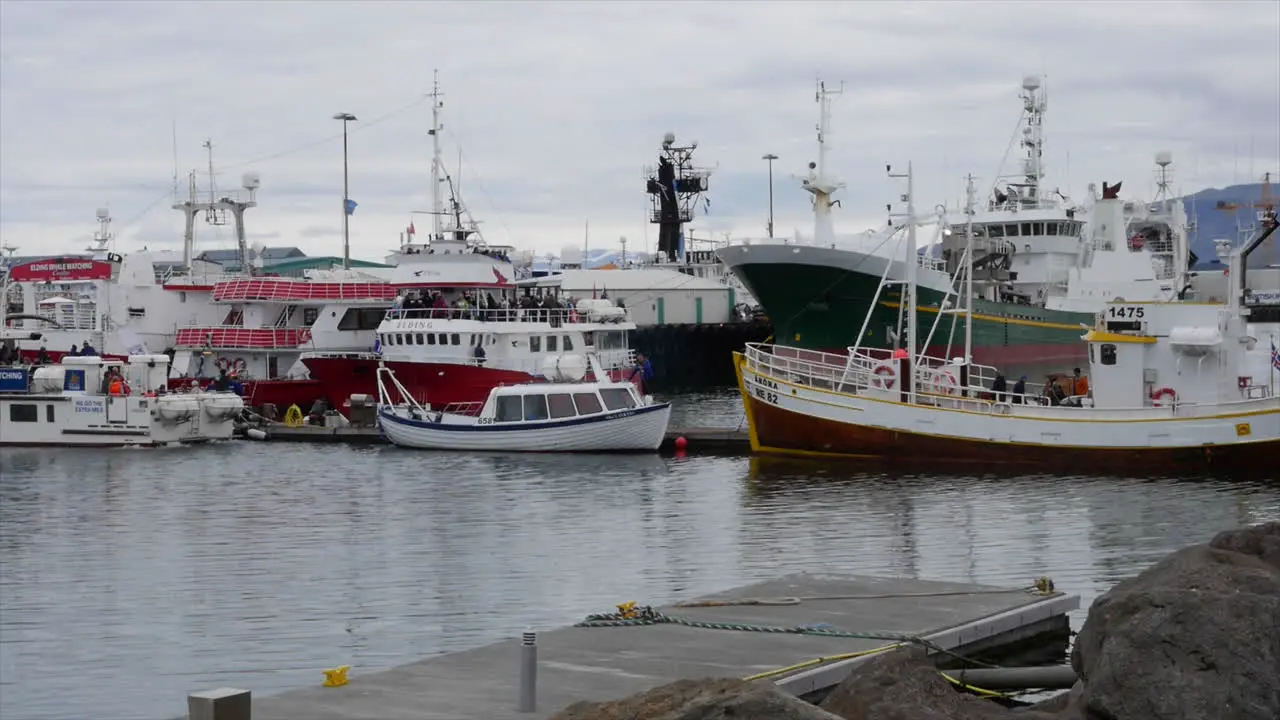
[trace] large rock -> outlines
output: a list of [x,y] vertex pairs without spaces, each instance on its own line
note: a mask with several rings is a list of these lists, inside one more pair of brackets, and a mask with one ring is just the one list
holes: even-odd
[[847,720],[1056,720],[1057,715],[1044,712],[1011,710],[987,700],[959,692],[940,675],[933,661],[922,652],[899,650],[879,655],[860,665],[853,674],[833,690],[821,704],[821,708]]
[[679,680],[621,700],[596,703],[578,702],[555,715],[550,720],[721,720],[725,718],[736,720],[839,720],[839,718],[779,690],[769,683],[749,683],[735,679]]
[[1089,720],[1202,720],[1275,720],[1280,717],[1280,522],[1221,533],[1206,546],[1196,546],[1177,551],[1134,578],[1120,583],[1095,601],[1073,649],[1072,663],[1082,680],[1082,715]]

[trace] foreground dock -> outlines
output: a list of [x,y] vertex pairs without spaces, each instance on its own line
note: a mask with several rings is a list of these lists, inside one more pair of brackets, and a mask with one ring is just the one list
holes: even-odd
[[[683,428],[668,430],[660,450],[664,452],[674,451],[677,447],[677,438],[684,437],[687,452],[738,454],[750,453],[750,443],[747,431],[723,428]],[[315,426],[292,427],[281,424],[272,424],[264,428],[268,441],[363,444],[384,444],[388,442],[376,427],[340,427],[330,428]]]
[[[517,713],[521,641],[514,639],[369,674],[353,667],[349,685],[332,688],[318,686],[252,700],[252,720],[353,720],[360,717],[387,720],[490,720],[547,718],[575,701],[617,699],[679,679],[707,677],[748,677],[809,662],[806,666],[760,680],[801,696],[834,686],[869,655],[821,664],[813,659],[874,650],[910,637],[937,648],[968,654],[1053,636],[1064,643],[1069,627],[1066,613],[1079,607],[1078,596],[956,583],[800,574],[703,597],[704,607],[691,607],[694,603],[661,608],[659,616],[678,620],[645,625],[603,620],[598,627],[569,627],[537,635],[537,711]],[[826,635],[796,633],[799,627]]]

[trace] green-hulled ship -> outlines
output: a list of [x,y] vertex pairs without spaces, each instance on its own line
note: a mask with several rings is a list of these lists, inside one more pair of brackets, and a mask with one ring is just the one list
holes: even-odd
[[[939,357],[963,355],[965,324],[961,313],[945,313],[934,326],[942,307],[963,307],[965,294],[953,284],[966,252],[966,230],[973,228],[972,360],[978,363],[1001,366],[1064,365],[1084,359],[1087,347],[1081,342],[1082,325],[1093,326],[1094,310],[1077,303],[1070,310],[1045,308],[1065,294],[1069,276],[1088,254],[1084,218],[1088,210],[1070,206],[1065,196],[1042,197],[1042,126],[1045,103],[1038,78],[1028,77],[1022,82],[1021,144],[1025,151],[1018,176],[1008,180],[978,212],[953,226],[942,213],[936,219],[937,240],[918,256],[918,348]],[[773,324],[776,344],[843,354],[849,346],[892,348],[906,346],[899,284],[877,291],[883,280],[903,282],[907,265],[888,232],[836,237],[832,225],[833,193],[844,186],[827,174],[825,135],[834,91],[819,85],[817,99],[820,106],[818,158],[801,184],[813,197],[815,224],[812,243],[768,241],[724,247],[717,254],[753,294]],[[871,317],[859,342],[858,335],[870,310]]]

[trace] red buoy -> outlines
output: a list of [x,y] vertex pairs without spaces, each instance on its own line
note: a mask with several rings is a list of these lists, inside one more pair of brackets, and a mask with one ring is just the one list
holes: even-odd
[[676,450],[680,451],[684,451],[687,446],[687,439],[683,436],[678,436],[674,442],[674,446]]

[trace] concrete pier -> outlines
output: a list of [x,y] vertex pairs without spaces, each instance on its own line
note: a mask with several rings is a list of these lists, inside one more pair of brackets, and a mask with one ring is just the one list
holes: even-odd
[[[716,428],[679,428],[669,430],[659,451],[670,452],[675,449],[676,437],[686,438],[686,451],[710,454],[746,454],[751,451],[747,432],[743,430]],[[264,428],[268,441],[362,444],[386,444],[386,440],[376,428],[359,427],[328,428],[316,426],[289,427],[284,425],[271,425]]]
[[[839,682],[866,657],[847,656],[913,639],[930,646],[962,653],[988,650],[1049,635],[1065,638],[1069,625],[1065,614],[1079,606],[1078,596],[1021,589],[914,580],[797,574],[658,609],[660,623],[606,626],[565,628],[537,633],[536,712],[521,712],[521,660],[529,661],[528,638],[515,629],[510,640],[463,652],[453,653],[379,672],[364,673],[352,667],[350,683],[341,688],[304,688],[272,697],[253,696],[252,720],[353,720],[360,717],[387,720],[532,720],[547,718],[575,701],[616,699],[682,678],[746,677],[803,664],[792,671],[763,679],[799,696],[820,691]],[[823,664],[814,660],[834,656],[846,658]]]

